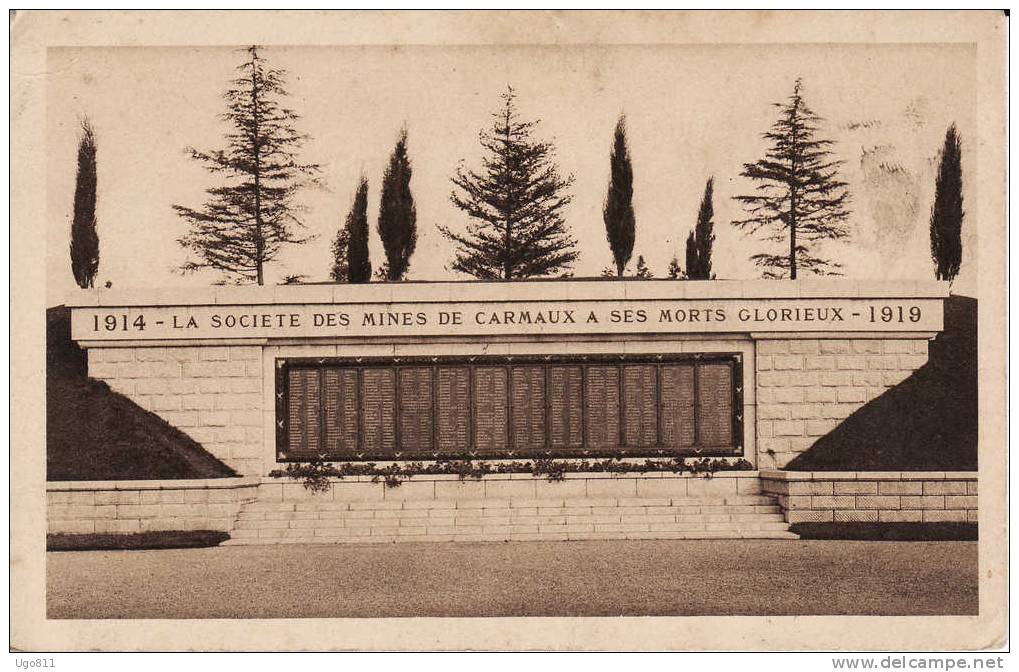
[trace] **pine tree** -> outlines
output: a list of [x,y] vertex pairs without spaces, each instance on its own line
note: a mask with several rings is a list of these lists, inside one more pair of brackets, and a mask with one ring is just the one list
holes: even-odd
[[802,82],[798,78],[788,102],[774,104],[780,111],[779,119],[762,137],[772,142],[763,159],[743,166],[742,176],[761,183],[754,194],[734,197],[742,203],[747,215],[745,219],[734,221],[734,225],[752,234],[764,231],[764,241],[787,243],[788,252],[781,254],[755,254],[750,257],[764,272],[764,277],[796,279],[800,270],[823,275],[838,275],[841,265],[821,257],[814,246],[821,241],[847,238],[849,233],[846,223],[850,213],[847,208],[849,196],[846,183],[837,178],[837,168],[843,162],[831,159],[832,141],[814,138],[822,120],[806,105],[801,94]]
[[954,123],[947,130],[936,177],[935,194],[930,220],[931,253],[935,266],[935,275],[937,279],[951,282],[957,275],[961,266],[962,254],[961,232],[964,215],[963,206],[961,160],[961,141]]
[[682,270],[678,261],[678,258],[674,256],[670,262],[667,271],[667,277],[670,279],[681,279],[682,275]]
[[410,189],[412,171],[407,152],[407,132],[404,128],[400,133],[383,178],[380,206],[377,228],[386,254],[387,279],[394,281],[403,279],[407,272],[410,258],[414,251],[417,242],[416,211],[413,196]]
[[612,251],[618,277],[622,277],[631,257],[635,240],[635,218],[632,204],[633,190],[633,171],[626,138],[625,117],[620,115],[615,128],[613,145],[610,155],[610,178],[607,195],[603,207],[603,216],[608,241]]
[[346,219],[345,226],[347,241],[347,281],[351,283],[366,283],[371,281],[372,271],[368,248],[369,229],[367,213],[368,191],[368,181],[363,175],[359,182],[351,208]]
[[636,279],[652,279],[654,276],[648,267],[643,256],[639,255],[637,260],[636,269],[634,277]]
[[713,228],[713,176],[706,183],[695,229],[690,234],[687,240],[687,278],[693,280],[707,280],[712,279],[711,257],[714,239]]
[[81,124],[82,131],[78,147],[76,182],[74,198],[70,246],[70,253],[72,272],[79,287],[86,289],[93,287],[99,264],[99,240],[96,228],[97,180],[97,149],[94,132],[88,120],[84,119]]
[[561,213],[571,200],[568,190],[574,179],[572,175],[561,177],[554,160],[554,148],[551,143],[534,141],[531,136],[538,122],[520,121],[516,110],[514,90],[510,87],[503,97],[503,108],[495,114],[492,128],[479,134],[480,143],[487,151],[480,172],[468,170],[461,165],[452,179],[454,187],[450,200],[476,222],[469,223],[465,234],[454,233],[445,227],[439,227],[443,235],[457,244],[458,248],[450,269],[483,279],[512,279],[560,274],[569,269],[577,258],[576,244]]
[[298,163],[296,153],[308,137],[296,131],[293,125],[299,115],[281,104],[280,99],[286,96],[285,71],[268,67],[254,45],[246,49],[247,59],[237,68],[238,74],[224,94],[228,110],[221,117],[233,127],[225,136],[226,148],[207,152],[188,148],[191,157],[205,164],[209,173],[222,174],[225,184],[207,189],[208,199],[199,210],[174,204],[176,212],[191,225],[190,232],[177,241],[197,256],[181,267],[186,273],[210,268],[237,282],[253,281],[264,284],[264,265],[276,258],[283,245],[304,243],[307,239],[296,236],[295,229],[304,227],[298,217],[300,209],[294,202],[295,195],[318,171],[318,165]]

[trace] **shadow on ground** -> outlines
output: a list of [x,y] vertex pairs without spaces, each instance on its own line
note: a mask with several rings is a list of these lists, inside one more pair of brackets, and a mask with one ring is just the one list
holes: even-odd
[[929,344],[929,362],[904,381],[860,408],[832,431],[787,465],[788,470],[811,471],[815,470],[884,471],[916,470],[925,471],[964,471],[977,469],[977,300],[953,295],[945,301],[945,329]]

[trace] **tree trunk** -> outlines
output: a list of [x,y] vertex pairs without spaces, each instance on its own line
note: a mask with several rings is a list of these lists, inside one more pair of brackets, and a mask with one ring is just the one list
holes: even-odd
[[511,246],[511,226],[508,216],[507,218],[504,237],[504,261],[503,276],[506,281],[512,278],[512,268],[509,254]]
[[252,101],[255,126],[255,133],[253,138],[254,168],[254,200],[255,220],[256,272],[257,284],[261,287],[264,283],[263,268],[264,244],[260,206],[260,149],[258,139],[258,128],[259,122],[256,69],[257,64],[253,58],[252,67]]
[[795,213],[796,201],[795,190],[792,190],[790,198],[790,220],[789,224],[790,236],[790,249],[789,253],[790,271],[790,279],[795,280],[797,276],[796,255],[796,217]]
[[[797,191],[795,184],[798,174],[796,160],[799,151],[798,144],[798,135],[794,124],[791,129],[792,148],[793,156],[790,161],[792,185],[790,185],[790,204],[789,219],[790,241],[790,280],[795,280],[797,271],[796,262]],[[799,103],[798,95],[799,85],[799,79],[794,91],[797,96],[793,114],[798,113]]]
[[[790,279],[795,280],[797,276],[796,251],[796,234],[797,212],[797,191],[795,186],[790,186],[790,199],[789,222],[790,241],[789,262]],[[792,163],[792,174],[796,176],[796,165],[794,160]],[[796,136],[794,131],[793,136],[793,142],[796,143]]]

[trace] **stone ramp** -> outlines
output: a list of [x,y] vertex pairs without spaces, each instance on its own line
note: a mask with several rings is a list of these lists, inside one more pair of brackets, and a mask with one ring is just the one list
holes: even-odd
[[255,501],[243,506],[227,545],[294,543],[382,543],[406,541],[550,541],[601,539],[683,539],[744,538],[795,539],[775,499],[769,495],[731,495],[713,497],[625,498],[602,497],[517,499],[418,499],[351,502],[306,498],[277,501]]

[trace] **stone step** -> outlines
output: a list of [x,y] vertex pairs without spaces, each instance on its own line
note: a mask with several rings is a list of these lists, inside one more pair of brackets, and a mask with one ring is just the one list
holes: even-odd
[[404,524],[410,521],[378,520],[354,520],[344,521],[315,519],[287,521],[241,521],[232,533],[239,538],[259,536],[271,537],[302,536],[318,536],[332,534],[350,536],[387,535],[399,536],[472,533],[491,531],[508,534],[520,533],[570,531],[618,532],[639,531],[674,531],[748,529],[787,530],[789,525],[779,516],[734,520],[683,518],[667,519],[657,518],[620,520],[594,519],[560,520],[552,519],[516,520],[494,519],[418,519],[412,524]]
[[281,501],[256,500],[243,506],[228,544],[319,543],[382,543],[398,541],[496,541],[629,539],[798,538],[789,531],[776,499],[766,495],[736,495],[711,497],[643,498],[588,497],[520,499],[399,499],[399,490],[391,498],[371,501],[334,501],[324,498],[297,498]]
[[722,497],[588,497],[521,499],[401,499],[397,491],[392,498],[361,501],[335,501],[321,497],[290,499],[281,501],[257,500],[246,505],[244,510],[255,511],[300,510],[315,507],[341,510],[347,508],[375,508],[382,509],[393,508],[482,509],[577,506],[757,506],[775,504],[776,498],[766,495],[733,495]]
[[543,533],[497,534],[455,534],[399,536],[385,535],[352,536],[332,535],[271,537],[233,536],[222,545],[307,544],[351,543],[370,544],[405,542],[430,543],[475,541],[479,542],[617,540],[636,540],[640,539],[663,540],[755,539],[775,539],[794,540],[799,538],[796,534],[783,529],[759,529],[732,528],[723,530],[707,530],[564,533],[547,532]]
[[498,500],[405,500],[365,502],[303,501],[255,501],[244,505],[243,512],[298,511],[394,510],[405,509],[487,509],[615,507],[624,508],[651,507],[740,507],[777,506],[776,499],[769,497],[751,497],[747,496],[724,499],[633,499],[617,500],[594,498],[559,500],[518,500],[514,501]]
[[242,510],[237,517],[240,521],[274,520],[388,518],[448,518],[452,517],[471,518],[499,517],[522,518],[534,516],[676,516],[768,516],[781,514],[781,509],[776,505],[750,505],[745,506],[691,507],[569,507],[517,509],[489,509],[377,510],[336,510],[328,509],[318,510],[311,508],[304,510]]
[[[527,524],[614,523],[706,522],[753,521],[785,521],[779,511],[766,511],[750,513],[738,512],[695,514],[677,512],[643,513],[609,512],[594,514],[583,512],[569,513],[565,509],[563,514],[527,515],[490,515],[460,515],[455,511],[450,511],[448,515],[400,515],[419,512],[348,512],[344,515],[333,512],[259,512],[248,515],[241,514],[236,525],[238,529],[322,527],[330,526],[365,527],[405,526],[419,527],[446,522],[465,525],[480,524]],[[397,515],[379,516],[372,513],[389,513]]]

